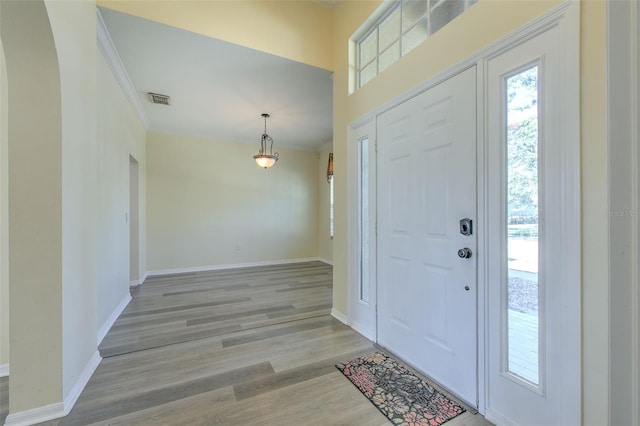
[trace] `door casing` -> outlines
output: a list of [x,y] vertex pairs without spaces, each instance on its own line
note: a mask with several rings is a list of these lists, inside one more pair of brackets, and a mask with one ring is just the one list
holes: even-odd
[[[351,325],[350,319],[353,308],[354,286],[358,286],[357,273],[357,210],[357,168],[353,136],[361,126],[374,124],[378,115],[408,100],[472,66],[477,66],[477,163],[478,188],[477,197],[478,214],[476,227],[478,234],[478,345],[477,349],[478,379],[478,411],[482,414],[486,414],[488,384],[486,379],[488,366],[487,351],[488,326],[487,321],[487,285],[488,267],[486,259],[481,258],[487,251],[488,242],[486,238],[487,218],[490,213],[487,209],[487,167],[485,93],[487,83],[484,68],[487,58],[508,50],[560,23],[565,23],[567,35],[565,49],[569,54],[566,72],[579,81],[579,71],[577,57],[579,50],[579,2],[574,0],[565,2],[510,34],[498,40],[464,60],[427,80],[409,91],[377,107],[350,124],[348,131],[347,154],[347,205],[348,219],[347,226],[348,248],[347,268],[348,284],[348,305],[347,322]],[[575,378],[566,391],[571,395],[571,402],[567,408],[573,418],[581,419],[581,390],[582,386],[580,352],[581,343],[580,334],[580,273],[578,268],[577,276],[573,278],[572,290],[576,304],[572,320],[573,326],[572,334],[577,337],[571,340],[569,350],[575,357],[571,374]],[[576,145],[579,145],[579,92],[577,84],[570,87],[569,92],[575,99],[575,104],[568,119],[569,130],[568,135]],[[579,170],[579,148],[577,164]],[[579,204],[579,199],[573,201]]]

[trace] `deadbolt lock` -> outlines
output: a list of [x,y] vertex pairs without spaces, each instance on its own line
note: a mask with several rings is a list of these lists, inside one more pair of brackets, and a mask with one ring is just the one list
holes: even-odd
[[467,236],[472,235],[473,233],[473,221],[468,218],[464,218],[459,221],[459,230],[460,234]]

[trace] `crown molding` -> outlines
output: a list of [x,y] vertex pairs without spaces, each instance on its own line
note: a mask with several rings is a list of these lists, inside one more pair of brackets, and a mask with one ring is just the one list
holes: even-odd
[[99,8],[96,8],[97,18],[97,43],[112,71],[116,79],[137,115],[148,131],[150,125],[149,118],[145,112],[141,101],[130,79],[112,39],[101,14]]

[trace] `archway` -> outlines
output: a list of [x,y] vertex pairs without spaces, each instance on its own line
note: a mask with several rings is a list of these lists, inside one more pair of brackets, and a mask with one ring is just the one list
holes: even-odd
[[44,0],[28,1],[4,1],[0,3],[0,34],[6,62],[7,84],[7,103],[6,107],[8,154],[8,194],[9,282],[10,386],[9,414],[7,424],[19,422],[21,416],[12,413],[27,413],[31,410],[56,412],[62,405],[62,210],[61,202],[62,174],[61,88],[57,54]]

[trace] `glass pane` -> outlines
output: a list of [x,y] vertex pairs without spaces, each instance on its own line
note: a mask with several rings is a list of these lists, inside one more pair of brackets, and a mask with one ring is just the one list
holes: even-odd
[[431,34],[436,32],[459,15],[465,10],[465,0],[442,0],[431,10]]
[[358,67],[360,70],[370,62],[376,57],[378,52],[377,41],[377,32],[375,29],[373,32],[360,42],[359,49],[359,60]]
[[507,168],[507,246],[508,284],[507,289],[508,305],[508,371],[534,384],[539,384],[539,339],[538,232],[538,67],[534,66],[509,78],[505,81],[507,114],[506,133]]
[[360,171],[359,182],[360,210],[359,214],[360,230],[360,284],[359,299],[364,302],[368,303],[369,299],[369,285],[370,281],[369,272],[370,268],[369,257],[370,244],[369,235],[369,183],[369,139],[364,139],[360,141],[359,158]]
[[427,0],[407,0],[402,3],[402,32],[404,33],[412,27],[422,18],[426,16],[427,10]]
[[395,62],[400,58],[400,52],[399,48],[400,44],[398,41],[387,50],[380,55],[379,60],[379,73]]
[[379,51],[385,50],[388,46],[397,41],[400,37],[400,8],[398,8],[393,12],[380,24],[379,29]]
[[360,72],[360,82],[359,87],[363,86],[377,75],[377,64],[375,60],[373,63],[372,63]]
[[425,40],[426,40],[428,32],[427,29],[427,22],[426,18],[421,21],[413,28],[403,36],[402,41],[402,56],[406,55],[410,51]]

